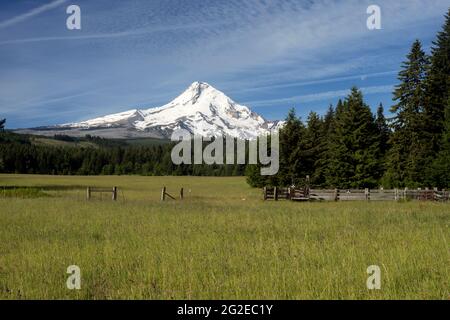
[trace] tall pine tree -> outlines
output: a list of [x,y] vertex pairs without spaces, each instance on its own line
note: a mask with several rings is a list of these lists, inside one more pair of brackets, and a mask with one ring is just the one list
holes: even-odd
[[315,173],[319,165],[319,161],[320,157],[323,152],[324,144],[322,143],[324,139],[323,133],[323,122],[316,112],[311,112],[308,117],[306,130],[304,139],[304,150],[303,155],[305,160],[304,163],[304,174],[310,176],[310,181],[313,185],[317,185],[319,183],[318,178]]
[[425,109],[426,96],[425,89],[425,81],[429,64],[429,60],[422,48],[420,41],[416,40],[413,45],[411,51],[403,65],[398,77],[400,84],[396,86],[394,93],[394,100],[398,103],[391,108],[391,112],[396,113],[392,126],[394,132],[390,141],[392,147],[389,152],[386,165],[387,169],[385,176],[384,182],[387,186],[398,187],[408,186],[413,187],[422,184],[424,180],[424,171],[433,153],[427,126],[429,121]]
[[446,20],[442,29],[437,35],[437,39],[433,42],[433,46],[431,50],[431,64],[427,80],[427,96],[428,100],[425,108],[428,118],[427,128],[431,134],[433,150],[438,152],[441,139],[441,135],[444,129],[444,113],[445,107],[450,96],[450,7],[448,12],[445,16]]
[[295,109],[291,109],[286,119],[286,123],[280,131],[279,133],[280,149],[280,169],[278,175],[278,184],[281,186],[285,186],[293,184],[299,184],[304,179],[305,171],[304,146],[304,140],[306,129],[304,125],[300,119],[296,117]]
[[386,153],[389,147],[388,143],[391,133],[391,131],[384,115],[384,108],[382,104],[380,104],[377,110],[376,124],[378,131],[379,137],[380,151],[383,157]]
[[319,145],[317,157],[315,164],[314,172],[311,178],[311,185],[319,187],[327,187],[326,177],[327,173],[327,168],[330,157],[331,158],[329,154],[330,150],[329,138],[334,131],[335,124],[335,109],[331,105],[323,118],[322,123],[320,138],[316,143]]
[[444,131],[441,142],[441,149],[437,157],[434,162],[432,167],[429,173],[430,180],[429,184],[436,187],[445,188],[450,188],[450,98],[449,98],[445,112],[444,125]]
[[304,177],[307,173],[308,160],[305,154],[305,145],[304,141],[306,132],[306,128],[300,119],[296,117],[295,109],[290,109],[284,125],[279,132],[280,151],[279,154],[279,172],[274,176],[261,176],[260,172],[261,164],[252,165],[248,165],[246,169],[247,182],[252,186],[256,187],[269,186],[287,186],[293,184],[300,184],[304,181]]
[[335,125],[335,130],[330,138],[329,157],[327,172],[327,181],[328,185],[340,188],[356,188],[375,187],[378,182],[380,170],[378,136],[374,117],[369,107],[364,103],[361,91],[354,87],[344,103],[342,103],[337,110]]

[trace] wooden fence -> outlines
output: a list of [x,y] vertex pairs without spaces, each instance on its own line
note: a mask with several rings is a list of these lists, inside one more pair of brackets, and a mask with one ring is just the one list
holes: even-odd
[[432,190],[424,189],[426,190],[392,189],[322,189],[296,188],[292,187],[288,188],[278,188],[264,187],[263,192],[264,200],[268,200],[315,201],[390,201],[409,200],[432,201],[450,201],[450,191],[440,191],[436,189]]
[[[161,191],[161,201],[165,201],[167,197],[173,200],[175,200],[177,199],[166,191],[166,187],[164,186]],[[179,194],[179,199],[182,200],[183,200],[184,196],[184,190],[185,189],[181,188]]]
[[92,193],[111,193],[112,197],[112,200],[115,201],[117,200],[117,193],[118,189],[117,187],[107,188],[91,187],[87,187],[86,192],[86,196],[87,200],[90,200],[92,195]]
[[265,187],[263,190],[264,200],[273,200],[277,201],[280,200],[303,201],[308,201],[309,199],[308,192],[307,188],[300,189],[292,188],[279,188],[275,187],[273,188],[269,188]]

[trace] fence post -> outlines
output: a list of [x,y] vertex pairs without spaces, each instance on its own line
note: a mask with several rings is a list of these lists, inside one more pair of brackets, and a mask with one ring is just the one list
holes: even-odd
[[164,201],[165,199],[166,192],[166,188],[165,185],[162,189],[161,194],[161,201]]
[[89,187],[87,187],[87,191],[86,194],[87,200],[90,200],[91,196],[91,188]]
[[115,201],[117,200],[117,188],[115,185],[113,188],[112,200]]
[[288,192],[287,199],[288,200],[292,199],[291,198],[291,189],[292,188],[288,187],[288,191],[287,194]]
[[338,201],[339,200],[338,197],[339,199],[338,194],[338,189],[335,189],[334,192],[334,201]]
[[264,187],[263,190],[263,198],[265,202],[267,199],[267,187]]
[[183,200],[184,195],[184,191],[182,187],[180,190],[180,199]]
[[278,201],[278,189],[276,186],[274,189],[274,200],[277,201]]
[[305,195],[303,196],[307,197],[309,196],[310,184],[310,177],[308,174],[306,177]]
[[370,192],[368,188],[365,188],[365,195],[366,201],[369,201],[370,199]]
[[397,201],[399,200],[398,190],[396,187],[394,190],[394,200]]

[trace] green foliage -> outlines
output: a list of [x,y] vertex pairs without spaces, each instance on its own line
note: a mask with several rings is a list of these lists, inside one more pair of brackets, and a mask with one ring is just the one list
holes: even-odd
[[[243,175],[245,170],[245,166],[235,164],[211,166],[205,165],[173,165],[171,158],[173,143],[153,144],[142,145],[138,144],[128,145],[123,142],[88,136],[82,139],[60,136],[56,138],[64,144],[32,144],[35,138],[19,135],[9,132],[5,132],[0,135],[0,173],[23,173],[63,175],[129,175],[133,174],[144,175],[199,175],[220,176]],[[87,140],[92,143],[88,147],[84,147],[78,142]],[[67,142],[76,142],[77,144],[66,146]]]
[[425,84],[427,73],[429,66],[429,60],[422,48],[421,44],[418,40],[415,41],[399,75],[400,84],[396,88],[394,94],[394,100],[398,103],[391,108],[391,111],[396,113],[392,126],[394,132],[391,138],[390,142],[392,146],[388,154],[387,163],[387,170],[384,180],[387,186],[404,187],[406,186],[411,187],[419,186],[424,183],[424,172],[429,160],[433,153],[431,140],[432,138],[429,129],[429,117],[425,111],[425,107],[427,103],[426,97]]
[[387,147],[387,140],[390,133],[381,107],[378,111],[378,116],[376,120],[370,109],[363,101],[362,93],[354,87],[345,102],[339,101],[335,111],[331,105],[325,116],[321,117],[314,112],[310,112],[305,126],[296,116],[294,110],[290,111],[287,117],[285,126],[280,130],[280,171],[275,177],[260,177],[258,166],[249,167],[247,171],[248,183],[252,186],[275,186],[304,185],[306,176],[310,177],[311,186],[324,187],[355,188],[376,186],[383,173],[382,161],[384,157],[385,150],[379,146]]
[[380,161],[379,156],[380,152],[378,139],[379,137],[374,117],[369,108],[363,101],[362,93],[356,88],[352,88],[351,93],[344,102],[338,109],[336,116],[335,127],[329,138],[330,144],[328,155],[329,166],[327,168],[327,181],[328,185],[340,188],[357,188],[372,187],[376,186],[380,175]]
[[429,184],[432,184],[437,187],[444,188],[448,188],[450,185],[450,98],[449,98],[445,112],[444,130],[441,143],[441,149],[438,155],[434,161],[432,166],[427,175],[430,179]]
[[428,117],[427,130],[431,135],[433,151],[438,152],[440,147],[441,135],[444,129],[444,110],[450,95],[450,7],[448,12],[445,16],[446,20],[442,28],[433,44],[431,51],[431,64],[426,83],[427,98],[428,100],[425,110]]
[[302,136],[303,144],[303,159],[304,157],[303,166],[303,179],[307,174],[313,183],[319,183],[320,178],[316,176],[315,172],[319,169],[320,165],[319,161],[324,149],[323,139],[324,137],[324,124],[322,120],[317,113],[311,112],[308,117],[307,122],[307,126],[305,133],[303,138]]
[[[329,163],[328,159],[329,159],[331,145],[329,139],[331,135],[335,130],[335,111],[331,105],[323,118],[321,122],[321,130],[316,142],[317,144],[317,150],[316,159],[314,163],[314,171],[311,175],[311,184],[318,187],[327,187],[327,170]],[[341,105],[342,108],[342,101],[340,101]]]
[[279,133],[280,149],[280,169],[277,176],[279,185],[288,185],[297,183],[300,179],[304,177],[305,171],[305,158],[303,153],[304,141],[303,139],[306,132],[306,128],[300,119],[296,117],[295,110],[291,109],[286,119],[286,123]]
[[260,165],[248,165],[245,172],[246,178],[247,183],[252,187],[257,188],[261,188],[268,185],[266,177],[262,176],[260,173]]
[[389,148],[389,141],[391,134],[392,133],[390,128],[384,115],[384,108],[382,104],[381,103],[377,110],[376,123],[377,128],[379,137],[379,143],[381,155],[384,157]]

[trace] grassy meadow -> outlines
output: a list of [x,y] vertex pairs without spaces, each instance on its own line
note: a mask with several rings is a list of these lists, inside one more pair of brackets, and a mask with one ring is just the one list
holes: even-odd
[[[319,203],[263,202],[260,190],[248,188],[244,178],[103,176],[83,177],[23,175],[0,175],[0,186],[53,186],[50,190],[11,193],[0,189],[0,299],[450,299],[449,240],[450,204],[417,202],[396,203],[334,202]],[[118,202],[112,202],[110,194],[93,194],[92,201],[86,201],[83,186],[119,187]],[[81,290],[68,290],[66,269],[70,264],[81,267]],[[368,290],[366,268],[371,265],[379,265],[381,269],[381,290]],[[185,200],[160,202],[161,186],[166,186],[169,193],[177,196],[180,187],[184,187]],[[80,186],[66,190],[64,186]]]

